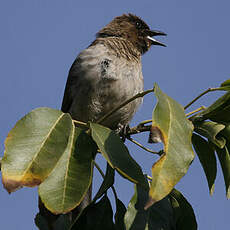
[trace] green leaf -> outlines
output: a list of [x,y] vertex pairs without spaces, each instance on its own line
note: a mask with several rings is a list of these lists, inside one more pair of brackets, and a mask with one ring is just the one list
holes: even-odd
[[94,202],[95,201],[101,197],[114,183],[114,179],[115,173],[114,169],[107,163],[107,165],[105,177],[97,193],[94,198]]
[[124,204],[118,199],[116,199],[116,208],[115,219],[114,217],[115,221],[115,229],[118,230],[126,230],[124,221],[124,217],[126,212],[126,208]]
[[187,229],[192,230],[197,230],[197,224],[195,215],[192,207],[182,194],[177,190],[175,189],[174,188],[170,194],[170,197],[172,205],[174,212],[176,223],[176,229],[179,230],[183,230]]
[[224,137],[226,140],[230,140],[230,123],[225,123],[225,127],[222,131],[221,129],[220,135]]
[[225,86],[230,87],[230,79],[227,79],[227,80],[223,82],[220,86],[223,87],[227,87]]
[[5,152],[2,161],[2,179],[4,186],[9,193],[23,186],[28,186],[32,187],[40,184],[49,174],[63,153],[68,143],[68,138],[72,128],[72,120],[69,114],[65,114],[58,110],[47,108],[38,108],[29,113],[16,123],[14,127],[9,133],[5,143]]
[[229,200],[230,196],[230,158],[229,151],[228,151],[230,148],[230,144],[229,141],[225,147],[221,149],[217,147],[216,146],[216,150],[222,169],[222,170],[224,177],[225,184],[226,190],[226,195]]
[[42,215],[38,213],[35,218],[35,223],[39,230],[49,230],[49,228],[48,224],[46,220]]
[[113,131],[108,128],[105,127],[95,123],[90,123],[91,133],[92,131],[92,137],[97,144],[102,154],[112,168],[116,169],[121,175],[133,182],[143,184],[144,176],[141,168],[137,163],[131,156],[127,148],[122,141],[118,135]]
[[153,165],[152,170],[152,181],[149,196],[150,194],[150,198],[146,208],[150,206],[154,203],[160,200],[170,193],[175,185],[186,173],[194,157],[191,141],[193,126],[191,122],[186,118],[183,107],[174,100],[161,91],[157,84],[155,86],[155,94],[158,100],[157,104],[153,112],[152,125],[152,130],[157,130],[164,144],[164,154],[162,154],[159,160]]
[[225,146],[226,142],[225,138],[221,137],[223,136],[218,135],[225,127],[225,125],[210,121],[202,121],[204,122],[199,122],[195,124],[195,131],[201,135],[209,139],[209,141],[213,143],[219,147],[219,148],[223,148]]
[[196,115],[192,118],[194,121],[198,120],[205,120],[209,119],[216,122],[221,123],[226,122],[230,122],[230,93],[228,90],[228,92],[223,95],[223,96],[219,98],[210,106],[206,109],[200,113]]
[[96,148],[95,144],[91,138],[83,131],[79,128],[75,128],[73,123],[73,127],[66,150],[47,179],[39,186],[39,194],[44,205],[53,213],[58,214],[62,213],[66,213],[70,211],[78,205],[79,205],[88,190],[92,180],[93,165],[94,153],[96,152]]
[[81,215],[70,229],[71,230],[78,230],[82,229],[87,230],[100,230],[104,229],[109,230],[114,230],[113,215],[113,213],[111,205],[109,199],[105,195],[100,201],[96,203],[92,203],[84,209]]
[[201,137],[195,134],[193,134],[192,137],[192,142],[195,150],[198,156],[205,173],[208,183],[210,194],[212,195],[214,191],[214,184],[216,177],[217,169],[215,152],[211,145],[204,139]]
[[148,199],[148,192],[138,185],[136,186],[135,187],[135,191],[134,195],[129,203],[127,211],[125,215],[125,221],[126,229],[129,230],[137,230],[141,229],[146,230],[157,230],[155,229],[164,230],[171,230],[175,229],[173,216],[173,212],[170,201],[169,202],[168,196],[150,207],[149,209],[145,210],[144,208],[146,203]]

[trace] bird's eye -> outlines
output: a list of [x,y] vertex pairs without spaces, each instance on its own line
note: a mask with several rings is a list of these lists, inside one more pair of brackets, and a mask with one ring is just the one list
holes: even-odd
[[140,22],[136,22],[136,26],[139,30],[142,26]]

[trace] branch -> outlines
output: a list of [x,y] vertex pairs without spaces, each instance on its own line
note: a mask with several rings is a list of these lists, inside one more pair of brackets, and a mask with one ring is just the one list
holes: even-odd
[[187,117],[191,115],[193,115],[193,114],[206,109],[206,107],[204,106],[202,106],[198,108],[197,109],[186,114],[186,118]]
[[154,154],[158,154],[158,152],[152,151],[152,150],[145,147],[139,143],[135,140],[130,137],[127,137],[127,139],[138,146],[146,151]]
[[145,132],[146,132],[150,131],[151,127],[151,125],[144,126],[140,125],[138,125],[134,127],[129,129],[128,134],[127,132],[127,137],[131,135],[140,133]]
[[218,91],[226,90],[226,87],[219,87],[215,88],[210,88],[206,90],[194,99],[183,108],[186,109],[190,106],[200,98],[206,94],[210,92],[216,91],[220,90]]
[[73,120],[74,123],[78,126],[82,127],[82,126],[86,128],[88,128],[88,124],[84,122],[76,120]]
[[108,113],[106,114],[95,122],[98,123],[100,124],[101,123],[114,113],[118,110],[125,106],[129,103],[138,98],[145,96],[145,95],[150,93],[153,92],[154,92],[154,87],[153,89],[147,90],[137,94],[131,98],[124,102],[120,105],[115,108]]

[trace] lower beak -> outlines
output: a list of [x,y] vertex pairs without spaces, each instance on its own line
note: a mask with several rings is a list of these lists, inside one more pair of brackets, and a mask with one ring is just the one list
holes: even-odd
[[152,44],[154,45],[158,45],[166,47],[167,46],[154,38],[152,37],[157,36],[164,36],[168,35],[163,32],[155,30],[151,30],[153,31],[149,31],[149,35],[147,37],[150,41],[151,39]]

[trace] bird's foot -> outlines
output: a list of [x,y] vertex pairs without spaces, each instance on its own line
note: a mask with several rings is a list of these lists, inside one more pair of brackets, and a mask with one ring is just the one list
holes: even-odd
[[125,139],[129,136],[128,132],[129,133],[130,128],[128,124],[124,125],[120,124],[118,124],[118,128],[114,131],[119,135],[120,135],[121,138],[124,143],[125,141]]

